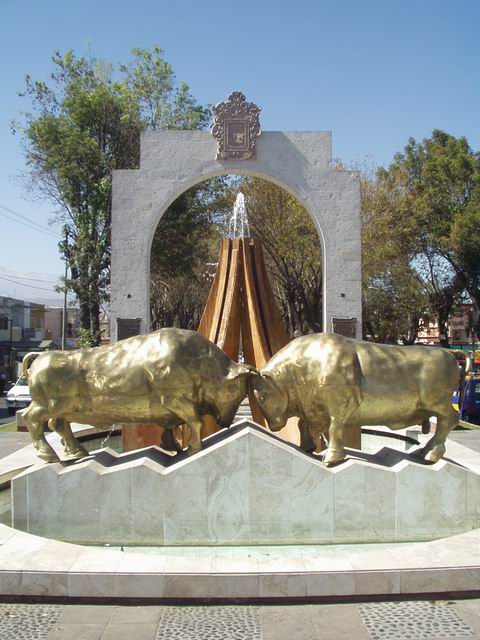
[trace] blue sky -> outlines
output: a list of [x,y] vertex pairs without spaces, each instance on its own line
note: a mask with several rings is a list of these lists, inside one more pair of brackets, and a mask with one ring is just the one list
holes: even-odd
[[[77,54],[106,59],[115,64],[128,61],[131,47],[161,45],[179,80],[187,82],[199,103],[212,103],[225,99],[232,90],[240,90],[262,107],[261,122],[263,130],[332,130],[334,156],[349,164],[369,156],[379,164],[388,164],[395,152],[402,149],[410,135],[420,140],[439,127],[456,136],[465,135],[473,149],[480,150],[480,104],[478,27],[480,23],[480,2],[476,0],[323,0],[218,2],[123,0],[2,0],[0,32],[1,97],[0,104],[0,214],[10,215],[5,206],[45,226],[55,210],[52,205],[33,200],[16,177],[25,170],[19,138],[10,134],[10,121],[29,105],[17,95],[27,71],[34,79],[45,79],[51,69],[51,51],[72,48]],[[0,215],[0,275],[16,273],[28,277],[39,273],[37,281],[22,280],[41,289],[29,289],[32,297],[44,295],[42,282],[63,271],[54,236],[27,228]],[[0,296],[27,291],[0,277]]]

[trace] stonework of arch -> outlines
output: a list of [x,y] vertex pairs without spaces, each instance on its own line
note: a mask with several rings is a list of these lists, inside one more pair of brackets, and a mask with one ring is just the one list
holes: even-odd
[[139,170],[116,170],[113,175],[111,298],[111,338],[116,339],[116,318],[140,318],[140,333],[148,333],[150,326],[150,254],[154,234],[161,218],[169,206],[182,193],[205,179],[226,174],[249,175],[272,181],[298,199],[309,213],[319,233],[323,264],[323,330],[332,331],[332,318],[356,318],[356,336],[361,338],[361,261],[360,192],[358,175],[331,167],[331,132],[263,132],[257,143],[257,159],[225,161],[216,159],[216,142],[208,131],[174,131],[145,132],[142,136]]

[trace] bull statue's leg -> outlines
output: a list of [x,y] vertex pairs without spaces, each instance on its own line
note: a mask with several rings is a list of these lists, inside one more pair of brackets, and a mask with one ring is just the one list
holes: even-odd
[[201,433],[203,424],[197,410],[195,405],[190,398],[181,397],[169,399],[168,406],[169,411],[190,427],[190,436],[188,444],[188,449],[189,453],[194,453],[202,448]]
[[345,431],[349,428],[348,424],[353,424],[351,418],[358,407],[360,403],[360,391],[358,385],[346,385],[342,388],[333,388],[331,394],[329,412],[331,417],[328,431],[329,437],[329,442],[327,450],[323,460],[328,466],[345,460]]
[[46,462],[55,462],[59,461],[59,457],[51,446],[47,441],[45,437],[45,425],[48,419],[48,413],[46,408],[32,402],[23,412],[22,414],[27,426],[29,432],[33,441],[34,446],[37,451],[37,456]]
[[310,452],[315,451],[316,445],[312,437],[311,432],[309,425],[305,419],[300,418],[298,424],[300,435],[300,447],[303,451]]
[[62,418],[51,418],[48,423],[49,427],[61,436],[63,440],[65,453],[67,455],[72,459],[80,459],[88,456],[89,454],[87,450],[79,443],[72,432],[70,423]]
[[345,427],[345,423],[338,418],[332,417],[331,420],[329,430],[329,442],[327,450],[323,459],[324,463],[328,465],[332,465],[344,461],[346,456],[344,447],[345,439],[344,435]]
[[423,450],[425,460],[434,463],[440,460],[446,452],[445,442],[448,435],[458,424],[458,414],[453,408],[451,404],[449,404],[445,407],[445,411],[443,414],[437,413],[437,426],[434,434],[430,440],[428,441]]
[[182,451],[182,448],[175,438],[174,429],[172,428],[166,428],[162,436],[160,447],[164,449],[164,450],[172,452],[176,452],[178,453]]
[[185,422],[191,427],[191,432],[190,439],[188,445],[188,450],[191,454],[201,450],[202,446],[201,433],[203,424],[199,416],[198,418],[191,418]]

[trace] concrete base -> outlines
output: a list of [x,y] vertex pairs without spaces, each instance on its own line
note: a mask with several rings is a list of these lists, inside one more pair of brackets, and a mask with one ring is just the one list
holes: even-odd
[[368,599],[375,597],[383,599],[418,596],[450,597],[480,594],[480,530],[434,542],[382,545],[353,545],[281,547],[240,547],[165,548],[155,555],[89,548],[40,538],[0,525],[0,598],[32,598],[93,602],[102,601],[171,602],[286,601],[294,599],[301,601]]
[[329,469],[315,456],[306,454],[249,421],[244,421],[207,439],[204,450],[193,456],[169,457],[156,447],[126,454],[105,450],[80,463],[37,464],[12,480],[13,524],[17,529],[54,539],[91,544],[156,545],[242,545],[396,542],[430,540],[462,533],[480,527],[480,474],[445,459],[434,465],[426,465],[419,456],[419,445],[404,452],[385,447],[374,454],[349,449],[348,461]]
[[[77,602],[157,603],[180,602],[279,602],[295,600],[300,602],[431,597],[442,598],[480,596],[480,529],[431,542],[332,545],[268,546],[166,547],[122,552],[118,550],[80,546],[39,537],[0,524],[0,597],[6,600],[32,599]],[[480,454],[449,439],[447,443],[447,455],[476,473],[480,473]],[[8,474],[36,460],[32,445],[8,464]],[[47,436],[60,453],[62,449],[55,433]]]

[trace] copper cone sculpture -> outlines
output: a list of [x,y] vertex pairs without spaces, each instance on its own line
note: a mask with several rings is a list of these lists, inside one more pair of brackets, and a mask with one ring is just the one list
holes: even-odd
[[[267,277],[263,256],[261,240],[249,238],[235,238],[222,241],[217,271],[198,330],[202,334],[223,349],[232,360],[238,361],[241,336],[245,362],[259,368],[263,367],[276,352],[288,343],[289,339],[284,327]],[[253,419],[263,425],[265,419],[251,396],[250,403]]]

